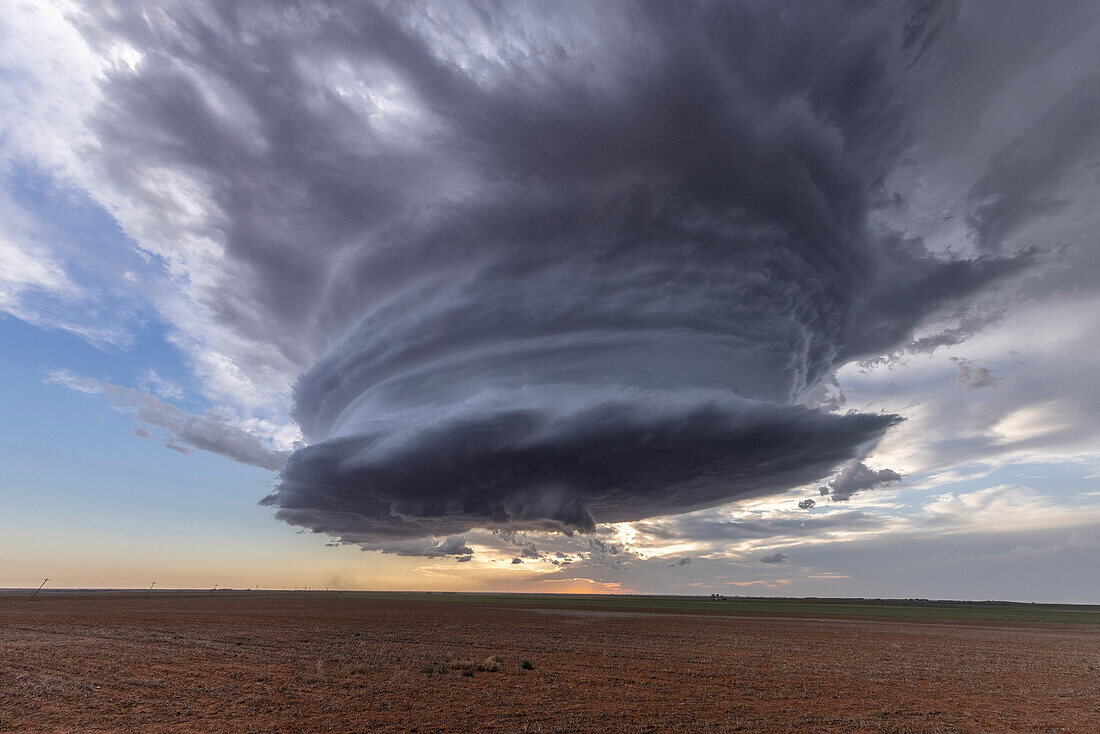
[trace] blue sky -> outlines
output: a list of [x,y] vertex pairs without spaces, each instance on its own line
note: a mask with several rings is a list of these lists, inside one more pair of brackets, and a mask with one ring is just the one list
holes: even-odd
[[151,439],[134,435],[144,425],[130,414],[112,409],[101,400],[46,381],[49,370],[61,364],[86,373],[139,381],[147,368],[170,374],[183,369],[178,357],[164,344],[162,334],[150,329],[125,351],[103,351],[70,334],[40,329],[9,317],[0,321],[0,338],[6,346],[0,368],[4,389],[0,397],[1,500],[8,509],[3,531],[4,586],[27,586],[48,576],[53,586],[102,588],[133,587],[157,580],[161,586],[204,587],[326,588],[342,584],[350,569],[362,569],[362,581],[374,588],[371,564],[337,548],[325,547],[328,537],[302,533],[273,519],[273,512],[257,504],[277,478],[272,472],[235,463],[208,452],[185,454],[166,449],[167,434],[153,427]]
[[480,10],[477,2],[387,7],[326,2],[303,4],[291,19],[262,4],[154,3],[140,16],[63,0],[0,10],[0,501],[0,586],[142,587],[395,588],[986,598],[1100,603],[1094,570],[1100,559],[1100,257],[1096,247],[1100,118],[1096,81],[1098,9],[1084,1],[1039,14],[1030,3],[887,3],[877,8],[744,2],[666,13],[640,3]]

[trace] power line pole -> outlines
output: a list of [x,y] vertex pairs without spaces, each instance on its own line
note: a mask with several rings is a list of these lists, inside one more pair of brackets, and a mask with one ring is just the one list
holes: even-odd
[[46,577],[36,591],[32,595],[29,601],[33,601],[34,599],[42,589],[48,580]]

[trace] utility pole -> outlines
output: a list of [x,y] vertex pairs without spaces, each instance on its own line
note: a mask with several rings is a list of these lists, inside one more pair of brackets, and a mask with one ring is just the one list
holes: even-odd
[[46,578],[38,588],[32,595],[29,601],[33,601],[34,599],[42,589],[49,578]]

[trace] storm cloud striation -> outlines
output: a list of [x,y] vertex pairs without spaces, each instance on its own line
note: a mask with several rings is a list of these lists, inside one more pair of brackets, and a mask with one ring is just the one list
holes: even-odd
[[883,183],[911,142],[935,44],[956,15],[956,3],[750,3],[379,4],[188,3],[138,17],[95,6],[96,27],[145,51],[143,62],[112,77],[97,122],[102,170],[120,188],[132,187],[134,159],[183,172],[208,207],[194,235],[220,238],[228,265],[191,293],[235,339],[263,346],[240,359],[300,374],[292,413],[309,445],[292,454],[268,503],[290,522],[374,548],[409,538],[455,536],[475,527],[585,531],[597,524],[684,512],[814,482],[863,455],[898,419],[892,415],[834,414],[807,404],[806,395],[839,366],[904,344],[922,321],[1023,268],[1031,255],[1001,256],[992,243],[970,259],[933,254],[919,241],[872,223],[870,212],[884,197]]

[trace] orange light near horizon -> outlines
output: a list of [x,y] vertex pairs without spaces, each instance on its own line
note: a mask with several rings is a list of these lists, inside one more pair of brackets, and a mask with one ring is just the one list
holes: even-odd
[[544,580],[509,588],[508,591],[516,591],[540,593],[552,593],[586,595],[616,594],[623,595],[636,594],[634,590],[625,587],[619,582],[603,582],[581,578],[571,578],[573,579],[549,580]]

